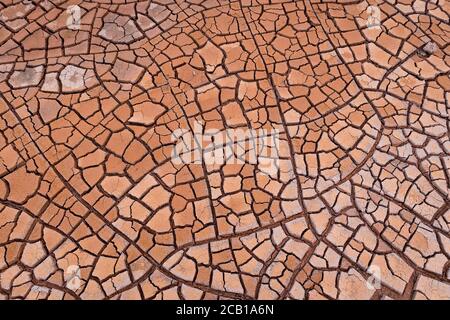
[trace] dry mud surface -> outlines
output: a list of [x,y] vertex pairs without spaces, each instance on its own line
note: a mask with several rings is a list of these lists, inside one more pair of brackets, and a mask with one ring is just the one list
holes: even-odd
[[[450,299],[450,146],[449,133],[450,91],[449,2],[444,0],[322,1],[264,0],[98,0],[94,1],[30,0],[1,0],[0,13],[0,299]],[[256,152],[256,159],[244,155],[256,150],[245,144],[241,161],[206,161],[205,153],[190,161],[175,161],[174,152],[179,144],[172,134],[180,131],[193,149],[221,148],[218,140],[201,141],[190,134],[200,127],[199,134],[224,131],[247,139],[250,133],[275,133],[276,143]]]

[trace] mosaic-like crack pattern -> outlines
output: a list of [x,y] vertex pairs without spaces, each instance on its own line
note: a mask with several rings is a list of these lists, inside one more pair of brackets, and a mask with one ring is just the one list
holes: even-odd
[[[450,299],[450,157],[449,2],[444,0],[388,0],[384,1],[320,0],[303,1],[283,0],[85,0],[1,0],[0,13],[0,299]],[[191,130],[201,122],[205,131],[230,129],[275,130],[280,133],[276,172],[264,172],[261,163],[176,163],[170,159],[176,142],[171,134],[178,129]]]

